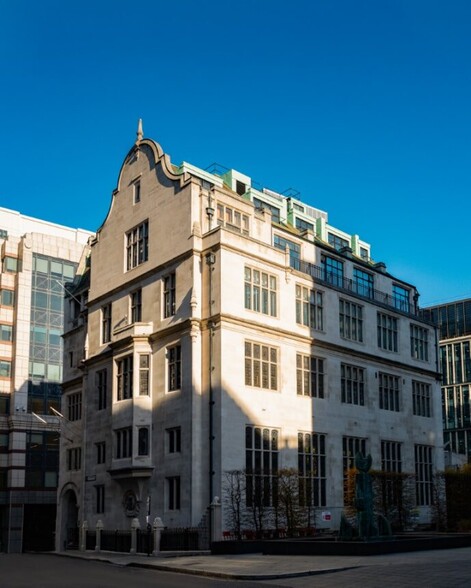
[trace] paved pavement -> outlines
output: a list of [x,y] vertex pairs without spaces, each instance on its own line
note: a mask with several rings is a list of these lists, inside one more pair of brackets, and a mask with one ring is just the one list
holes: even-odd
[[428,551],[371,556],[279,556],[256,554],[232,555],[211,555],[207,552],[195,552],[191,554],[179,552],[165,552],[159,556],[132,555],[109,552],[81,552],[77,551],[57,552],[57,555],[109,562],[121,566],[134,566],[210,577],[245,580],[268,580],[293,578],[338,572],[355,569],[380,566],[386,570],[388,566],[421,566],[445,564],[452,559],[469,563],[471,559],[471,547],[457,549]]

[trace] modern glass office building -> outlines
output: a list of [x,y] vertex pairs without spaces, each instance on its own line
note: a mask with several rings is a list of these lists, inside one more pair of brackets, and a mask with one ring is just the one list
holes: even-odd
[[1,260],[0,283],[0,551],[17,552],[52,548],[58,483],[60,418],[53,412],[60,407],[63,353],[62,343],[65,284],[73,280],[83,249],[91,233],[24,216],[17,212],[0,208],[0,250]]
[[424,318],[437,324],[440,341],[440,370],[442,378],[442,397],[444,438],[445,448],[452,452],[466,456],[467,460],[471,461],[471,419],[470,402],[471,378],[471,298],[423,309]]

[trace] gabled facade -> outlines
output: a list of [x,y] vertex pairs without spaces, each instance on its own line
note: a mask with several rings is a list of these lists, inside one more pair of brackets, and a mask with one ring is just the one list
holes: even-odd
[[[65,416],[81,394],[82,412],[74,434],[62,442],[58,532],[59,549],[70,530],[85,519],[92,529],[100,519],[107,529],[129,529],[130,519],[136,517],[144,524],[158,515],[169,528],[203,525],[209,503],[222,496],[225,473],[236,469],[255,473],[246,497],[263,489],[264,501],[270,504],[273,476],[280,467],[302,468],[315,508],[332,513],[331,526],[337,526],[343,505],[343,478],[358,449],[372,454],[374,467],[418,474],[417,497],[422,520],[430,520],[431,471],[443,468],[441,420],[435,330],[418,315],[418,295],[415,287],[390,275],[383,263],[372,262],[370,245],[329,225],[326,213],[306,205],[294,197],[252,187],[250,178],[233,170],[201,170],[187,163],[175,167],[156,142],[139,137],[123,163],[107,217],[91,246],[87,322],[65,334],[65,349],[83,345],[84,357],[79,367],[65,373],[62,411]],[[71,457],[80,449],[82,458],[79,468]],[[315,460],[316,468],[302,466]]]

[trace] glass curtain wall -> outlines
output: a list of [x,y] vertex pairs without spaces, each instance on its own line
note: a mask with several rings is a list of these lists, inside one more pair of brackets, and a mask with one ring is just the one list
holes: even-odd
[[64,284],[73,280],[77,265],[69,261],[41,255],[33,254],[32,284],[31,295],[31,325],[29,358],[28,399],[28,409],[38,414],[50,414],[51,406],[59,410],[60,400],[60,384],[62,380],[62,357],[63,349],[62,340],[63,326]]

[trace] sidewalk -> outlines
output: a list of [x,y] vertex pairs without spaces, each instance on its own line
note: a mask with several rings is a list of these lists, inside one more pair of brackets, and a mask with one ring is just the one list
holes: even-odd
[[159,570],[221,578],[243,580],[268,580],[331,573],[349,569],[374,565],[388,565],[392,563],[421,563],[445,561],[449,558],[450,551],[467,559],[471,558],[471,547],[457,549],[416,552],[371,556],[289,556],[253,554],[235,555],[211,555],[207,552],[165,552],[157,557],[110,552],[74,551],[56,552],[56,555],[108,562],[116,565],[152,568]]

